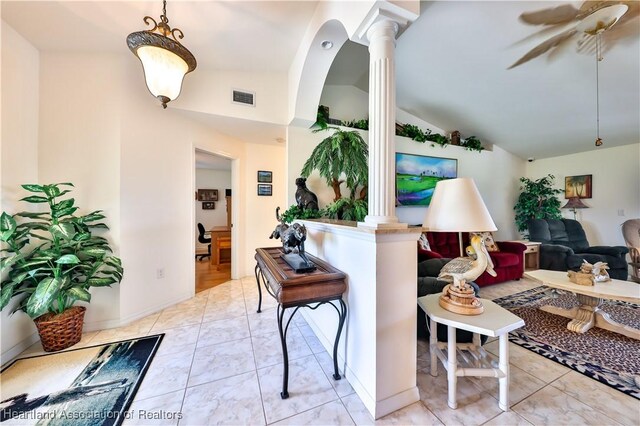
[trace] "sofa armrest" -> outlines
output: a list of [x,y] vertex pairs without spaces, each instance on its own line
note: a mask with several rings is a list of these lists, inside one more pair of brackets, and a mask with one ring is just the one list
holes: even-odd
[[423,260],[437,258],[442,258],[443,256],[433,251],[423,249],[420,247],[418,247],[418,258]]
[[584,253],[595,254],[607,255],[615,257],[624,257],[629,251],[627,247],[619,246],[593,246],[580,251]]
[[517,242],[507,241],[497,241],[496,243],[500,251],[508,252],[512,253],[519,254],[523,253],[526,249],[526,245]]

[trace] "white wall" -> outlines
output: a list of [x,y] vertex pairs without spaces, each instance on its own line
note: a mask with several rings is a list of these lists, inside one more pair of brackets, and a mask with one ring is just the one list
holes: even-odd
[[215,209],[203,210],[201,201],[194,201],[196,216],[196,223],[202,223],[207,230],[215,226],[227,226],[227,214],[225,194],[225,189],[231,189],[231,170],[217,170],[196,168],[196,185],[197,189],[218,189],[218,200],[215,204]]
[[[246,251],[244,255],[245,275],[253,275],[255,263],[255,249],[261,247],[271,247],[281,245],[280,241],[270,240],[269,237],[278,223],[275,216],[275,210],[279,205],[282,211],[286,209],[286,154],[284,145],[247,144],[247,158],[245,172],[245,178],[247,191],[245,207],[240,218],[242,226],[247,230],[246,241]],[[273,171],[272,196],[257,196],[257,174],[258,170]]]
[[[617,147],[603,148],[576,154],[537,160],[526,165],[526,175],[531,179],[537,179],[550,174],[555,175],[555,187],[564,189],[565,176],[592,174],[592,198],[582,201],[590,208],[577,210],[577,220],[581,222],[591,245],[625,245],[620,226],[626,220],[640,217],[640,143]],[[569,210],[563,210],[563,217],[573,219],[573,213]],[[561,193],[559,197],[563,205],[567,202]],[[623,211],[621,216],[619,210]]]
[[[196,188],[194,163],[196,148],[232,159],[234,206],[234,247],[237,252],[232,271],[234,278],[253,273],[255,247],[269,245],[268,238],[276,222],[271,213],[284,201],[285,161],[284,146],[251,144],[217,132],[172,109],[163,110],[146,89],[139,62],[129,54],[44,53],[38,69],[38,52],[20,37],[3,26],[2,77],[12,84],[3,84],[3,123],[11,123],[12,127],[3,128],[2,165],[3,208],[14,208],[17,184],[38,181],[71,181],[76,185],[75,198],[84,211],[104,209],[111,231],[106,234],[123,262],[125,273],[121,284],[111,289],[93,289],[94,298],[88,311],[86,325],[90,329],[116,326],[193,296],[195,278],[193,254],[195,221],[194,192]],[[6,355],[10,349],[34,330],[30,319],[3,320],[2,352]],[[256,197],[256,170],[274,170],[274,197]],[[164,269],[164,278],[157,279],[157,269]]]
[[[500,240],[519,238],[515,226],[513,208],[519,192],[519,178],[525,174],[525,161],[495,146],[492,151],[468,151],[457,146],[448,146],[444,148],[437,145],[433,148],[430,143],[419,143],[404,137],[396,137],[396,152],[458,159],[458,177],[473,177],[488,209],[498,228],[495,236]],[[288,204],[293,204],[295,199],[295,186],[293,181],[316,145],[331,133],[325,132],[314,134],[308,129],[289,126],[288,131],[288,171],[291,177],[288,182]],[[318,195],[321,209],[333,200],[333,192],[315,171],[307,180],[307,187]],[[419,207],[401,207],[396,209],[396,214],[401,222],[412,224],[422,224],[427,209]],[[349,192],[343,185],[342,196],[348,196]],[[360,131],[364,139],[368,141],[368,132]]]
[[[203,112],[216,115],[240,118],[263,122],[286,124],[287,92],[287,78],[286,73],[261,73],[198,69],[197,72],[188,75],[185,79],[181,96],[174,102],[176,107],[187,110]],[[232,92],[234,90],[247,91],[255,93],[255,106],[250,106],[232,103]]]
[[[71,194],[80,208],[78,214],[85,214],[95,210],[104,210],[109,231],[99,233],[110,240],[115,255],[119,255],[121,246],[120,229],[120,204],[118,195],[120,191],[120,108],[122,101],[122,76],[121,55],[95,55],[83,54],[41,53],[40,92],[39,183],[66,182],[74,183],[75,187]],[[85,317],[86,323],[107,323],[119,320],[120,285],[109,288],[91,288],[92,301]]]
[[[17,201],[26,194],[19,185],[38,182],[38,143],[39,65],[39,53],[33,46],[4,21],[0,21],[1,25],[1,61],[2,65],[1,82],[1,105],[0,176],[0,210],[13,214],[23,210],[32,209],[25,203]],[[32,341],[35,328],[30,318],[21,311],[9,317],[17,302],[13,300],[0,314],[1,331],[0,333],[2,358],[0,365],[13,356]],[[2,271],[2,278],[6,276],[6,271]]]

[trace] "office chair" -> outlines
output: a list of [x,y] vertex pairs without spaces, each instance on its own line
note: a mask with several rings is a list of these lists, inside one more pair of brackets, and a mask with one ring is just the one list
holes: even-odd
[[196,254],[196,259],[198,260],[202,260],[206,257],[211,257],[211,241],[212,241],[210,237],[208,239],[205,235],[205,230],[204,226],[200,223],[197,224],[197,225],[199,233],[198,237],[198,241],[203,244],[208,244],[208,253],[206,254],[199,254],[201,255]]

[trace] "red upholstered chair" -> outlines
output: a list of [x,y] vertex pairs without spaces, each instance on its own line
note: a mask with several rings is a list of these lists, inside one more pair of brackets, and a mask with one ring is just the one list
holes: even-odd
[[[499,241],[495,243],[499,246],[500,251],[496,252],[489,252],[497,276],[494,277],[485,272],[474,281],[480,286],[484,286],[511,280],[518,280],[522,277],[524,269],[523,263],[524,259],[523,253],[526,249],[526,245],[515,242],[503,242]],[[418,242],[418,262],[429,259],[436,258],[455,258],[460,256],[460,252],[457,232],[425,232],[431,250],[424,250]],[[469,237],[468,233],[462,233],[463,247],[469,246]]]

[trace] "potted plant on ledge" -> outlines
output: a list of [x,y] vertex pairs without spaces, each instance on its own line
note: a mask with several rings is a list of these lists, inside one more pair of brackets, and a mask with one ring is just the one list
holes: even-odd
[[0,240],[2,244],[0,267],[8,272],[0,284],[0,309],[4,309],[13,297],[21,297],[13,313],[21,309],[35,321],[45,351],[50,352],[64,349],[77,343],[81,338],[85,307],[73,306],[78,301],[91,302],[90,287],[105,287],[122,281],[123,269],[119,258],[111,255],[112,250],[104,237],[93,235],[92,231],[96,229],[108,229],[107,225],[101,222],[105,217],[100,210],[81,216],[73,216],[78,209],[73,198],[57,200],[70,191],[61,187],[74,187],[69,183],[46,185],[21,185],[24,189],[35,194],[26,197],[21,200],[34,204],[46,204],[49,211],[33,212],[21,212],[13,215],[3,212],[0,218]]

